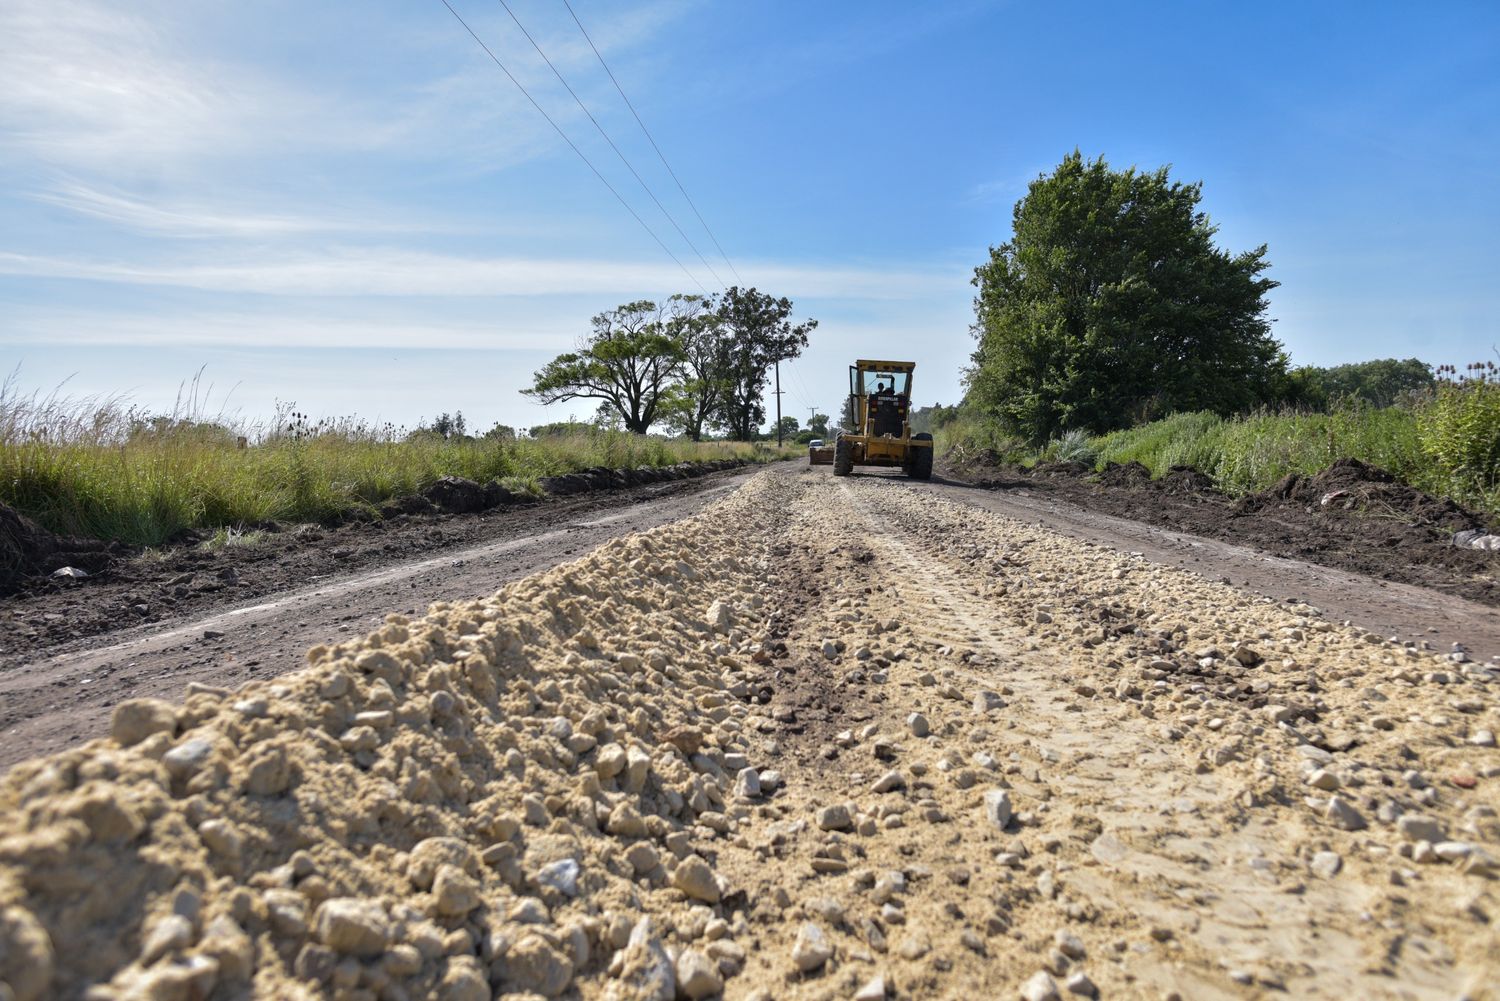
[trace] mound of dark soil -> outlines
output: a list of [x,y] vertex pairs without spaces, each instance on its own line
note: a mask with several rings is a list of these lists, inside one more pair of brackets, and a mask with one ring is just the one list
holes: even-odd
[[1092,467],[1084,463],[1075,461],[1053,461],[1039,463],[1030,470],[1034,476],[1080,476],[1092,471]]
[[97,573],[109,564],[111,557],[110,546],[97,540],[83,540],[58,536],[6,505],[0,503],[0,594],[10,593],[25,577],[41,574],[48,574],[69,565],[90,573]]
[[1128,487],[1137,486],[1149,482],[1151,478],[1150,472],[1142,463],[1132,461],[1124,464],[1109,462],[1099,474],[1098,479],[1101,484],[1114,487]]
[[1270,489],[1242,498],[1236,506],[1237,513],[1248,514],[1280,508],[1297,507],[1331,514],[1350,513],[1379,518],[1396,519],[1412,526],[1437,530],[1450,534],[1465,530],[1484,530],[1487,526],[1483,518],[1448,499],[1435,497],[1400,482],[1389,472],[1351,458],[1341,459],[1314,476],[1290,474]]
[[1218,494],[1217,488],[1211,478],[1193,468],[1185,466],[1172,466],[1159,482],[1160,489],[1167,493],[1188,496],[1198,496],[1206,494]]
[[1500,605],[1500,552],[1453,547],[1454,532],[1492,530],[1494,522],[1445,498],[1434,497],[1405,484],[1386,471],[1352,459],[1341,459],[1314,476],[1290,475],[1270,489],[1236,500],[1218,491],[1209,477],[1188,467],[1175,467],[1155,481],[1140,463],[1111,464],[1098,473],[1059,462],[1029,470],[1015,465],[980,466],[971,456],[964,464],[940,463],[943,475],[995,490],[1028,491],[1065,500],[1088,509],[1229,542],[1264,552],[1353,571],[1380,579],[1415,584],[1492,605]]

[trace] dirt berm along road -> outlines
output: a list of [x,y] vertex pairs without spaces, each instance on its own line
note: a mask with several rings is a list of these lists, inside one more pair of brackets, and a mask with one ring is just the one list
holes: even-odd
[[[1500,979],[1497,674],[1489,667],[1388,639],[1420,627],[1424,599],[1351,579],[1294,578],[1299,604],[1275,590],[1283,568],[1225,546],[1191,553],[1203,574],[1159,563],[1190,542],[1121,525],[1074,525],[1077,534],[1115,532],[1107,546],[987,509],[954,486],[781,467],[749,478],[688,516],[610,539],[583,557],[508,583],[487,598],[437,601],[422,616],[393,614],[367,635],[324,635],[297,671],[226,690],[202,684],[182,701],[139,699],[115,707],[105,738],[15,766],[0,784],[0,981],[11,998],[487,998],[491,997],[704,998],[1142,997],[1493,998]],[[1449,601],[1442,626],[1477,651],[1495,643],[1494,624]]]

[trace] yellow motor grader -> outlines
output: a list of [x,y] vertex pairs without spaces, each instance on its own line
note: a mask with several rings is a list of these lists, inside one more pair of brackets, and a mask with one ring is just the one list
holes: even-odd
[[911,385],[915,362],[860,360],[850,367],[850,392],[843,417],[844,428],[836,437],[833,449],[833,474],[847,477],[855,465],[902,467],[909,477],[926,480],[931,476],[933,457],[932,435],[925,433],[911,434],[909,421]]

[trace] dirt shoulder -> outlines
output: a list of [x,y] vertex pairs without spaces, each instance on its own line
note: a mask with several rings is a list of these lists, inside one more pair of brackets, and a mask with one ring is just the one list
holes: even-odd
[[1100,474],[1078,464],[1054,463],[1031,469],[971,462],[963,465],[939,461],[939,471],[945,479],[1011,495],[1064,502],[1076,507],[1237,545],[1271,555],[1355,573],[1379,580],[1417,586],[1491,606],[1500,606],[1500,552],[1456,548],[1450,543],[1456,531],[1494,529],[1485,519],[1447,500],[1431,497],[1397,482],[1382,471],[1346,459],[1314,477],[1290,477],[1271,489],[1239,500],[1218,492],[1207,478],[1191,470],[1176,470],[1154,481],[1140,464],[1113,466]]

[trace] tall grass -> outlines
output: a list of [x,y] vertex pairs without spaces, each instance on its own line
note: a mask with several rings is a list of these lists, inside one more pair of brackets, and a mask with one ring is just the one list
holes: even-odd
[[1208,412],[1185,413],[1093,438],[1073,431],[1040,449],[1030,448],[992,422],[967,414],[939,431],[939,447],[961,458],[985,448],[1001,461],[1028,465],[1043,459],[1071,459],[1095,464],[1140,462],[1157,478],[1175,466],[1189,466],[1211,477],[1219,488],[1235,496],[1267,488],[1291,473],[1314,474],[1341,458],[1353,458],[1383,468],[1415,487],[1500,516],[1500,385],[1489,368],[1476,373],[1471,365],[1471,375],[1442,379],[1431,397],[1382,408],[1351,402],[1329,413],[1263,412],[1227,419]]
[[188,529],[213,529],[277,521],[330,521],[390,498],[416,492],[446,474],[480,481],[499,480],[515,491],[534,489],[538,478],[596,467],[662,466],[690,460],[773,457],[775,450],[755,443],[699,443],[600,430],[544,439],[444,438],[351,420],[311,422],[286,408],[267,426],[248,426],[220,415],[204,415],[193,398],[180,399],[172,415],[149,417],[117,398],[66,398],[59,394],[23,396],[12,378],[0,386],[0,500],[60,533],[157,546]]

